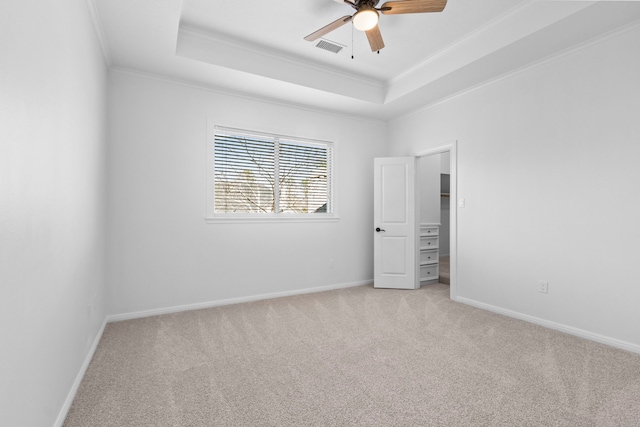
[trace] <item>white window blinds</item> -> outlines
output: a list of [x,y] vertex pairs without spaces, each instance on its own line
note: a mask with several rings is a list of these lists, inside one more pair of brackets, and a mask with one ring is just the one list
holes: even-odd
[[331,143],[294,138],[271,134],[246,131],[216,126],[214,134],[214,214],[333,214],[332,163],[333,152]]

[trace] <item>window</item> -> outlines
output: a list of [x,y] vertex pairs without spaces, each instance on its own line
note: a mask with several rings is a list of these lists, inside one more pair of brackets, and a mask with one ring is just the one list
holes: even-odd
[[214,126],[213,141],[209,163],[210,173],[208,217],[218,219],[230,218],[261,219],[271,218],[278,219],[292,218],[303,219],[325,219],[334,217],[332,163],[333,165],[333,143],[320,141]]

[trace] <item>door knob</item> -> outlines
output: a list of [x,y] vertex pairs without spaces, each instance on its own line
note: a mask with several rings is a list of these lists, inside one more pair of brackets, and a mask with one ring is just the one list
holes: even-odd
[[385,230],[378,227],[374,230],[377,232],[385,232]]

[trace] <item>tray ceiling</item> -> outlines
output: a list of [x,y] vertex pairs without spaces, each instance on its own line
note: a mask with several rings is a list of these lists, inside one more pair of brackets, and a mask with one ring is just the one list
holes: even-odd
[[303,37],[342,16],[354,13],[352,8],[331,0],[222,1],[218,0],[92,0],[112,68],[143,73],[227,91],[341,113],[386,120],[472,87],[622,27],[635,24],[640,18],[640,2],[500,0],[450,0],[442,13],[382,16],[379,24],[386,46],[379,54],[370,51],[365,35],[348,24],[326,36],[326,40],[345,47],[337,54],[316,48],[315,43],[304,41]]

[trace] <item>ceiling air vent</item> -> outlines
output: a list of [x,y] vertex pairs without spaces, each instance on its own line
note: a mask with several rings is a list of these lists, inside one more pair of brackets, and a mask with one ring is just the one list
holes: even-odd
[[316,45],[317,48],[323,49],[337,54],[338,53],[345,47],[336,43],[321,39]]

